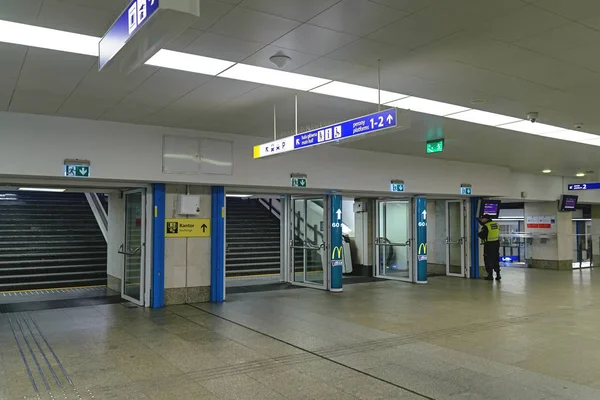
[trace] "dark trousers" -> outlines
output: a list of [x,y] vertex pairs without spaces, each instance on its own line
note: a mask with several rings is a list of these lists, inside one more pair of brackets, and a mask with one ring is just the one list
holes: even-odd
[[488,276],[493,276],[494,270],[498,276],[500,273],[500,263],[499,259],[500,255],[500,245],[499,241],[493,241],[484,243],[484,260],[485,266]]

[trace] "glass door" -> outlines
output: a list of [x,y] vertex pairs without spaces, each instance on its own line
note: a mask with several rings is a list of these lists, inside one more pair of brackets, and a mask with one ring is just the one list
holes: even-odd
[[292,283],[325,289],[328,287],[328,277],[327,230],[326,217],[327,203],[325,198],[321,197],[316,198],[292,197],[291,208],[290,250],[291,264],[291,277]]
[[462,200],[453,200],[451,201],[446,201],[446,272],[448,276],[452,276],[465,277],[465,238],[464,209]]
[[144,299],[145,246],[145,189],[129,191],[124,193],[125,209],[125,222],[124,243],[120,246],[119,253],[123,255],[124,259],[124,264],[122,284],[122,298],[139,305],[143,305]]
[[377,202],[375,249],[375,255],[376,275],[377,277],[401,280],[406,281],[412,281],[413,276],[412,267],[412,259],[411,200],[382,200]]

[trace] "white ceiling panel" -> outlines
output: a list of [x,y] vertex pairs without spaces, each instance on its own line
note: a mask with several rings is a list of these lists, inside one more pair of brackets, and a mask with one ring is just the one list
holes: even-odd
[[0,43],[0,83],[15,85],[18,78],[27,52],[27,48],[20,46]]
[[212,76],[167,69],[161,69],[154,74],[133,90],[126,98],[128,100],[144,102],[163,106],[175,101],[213,78]]
[[140,85],[153,74],[158,70],[158,68],[145,66],[136,70],[135,73],[127,74],[104,71],[101,72],[94,68],[89,72],[78,86],[74,93],[83,96],[87,94],[103,98],[112,99],[116,101],[120,100]]
[[18,89],[14,92],[8,111],[12,112],[36,114],[50,115],[54,115],[67,98],[67,94],[59,94],[40,91],[34,91]]
[[238,62],[243,60],[262,48],[264,45],[260,43],[222,35],[210,32],[206,32],[185,49],[185,52],[210,57],[231,61]]
[[45,27],[101,37],[108,29],[114,21],[115,17],[114,13],[103,9],[86,7],[68,3],[58,0],[44,0],[37,19],[36,25]]
[[114,99],[108,99],[96,98],[88,96],[75,95],[70,96],[61,106],[57,111],[56,115],[67,117],[90,119],[97,119],[115,105]]
[[394,8],[363,0],[343,0],[309,21],[310,24],[351,34],[358,36],[363,36],[378,30],[391,23],[407,15],[407,13]]
[[357,39],[355,36],[307,24],[303,24],[272,44],[276,46],[313,54],[318,55],[325,55]]
[[403,58],[408,52],[407,50],[384,43],[364,38],[361,38],[343,47],[328,54],[327,57],[341,60],[356,64],[359,64],[374,67],[378,67],[378,60],[381,60],[381,67],[388,67],[397,62],[401,62]]
[[210,31],[215,33],[258,42],[268,44],[289,32],[299,25],[299,22],[240,7],[236,7],[211,27]]
[[218,0],[225,3],[234,5],[238,5],[242,0]]
[[222,103],[229,101],[260,86],[261,85],[221,78],[213,78],[212,80],[194,90],[178,100],[173,104],[183,110],[208,109],[215,107]]
[[[103,10],[108,11],[112,13],[120,14],[125,8],[129,2],[128,0],[104,0],[100,1],[96,0],[58,0],[68,4],[86,7],[93,9]],[[206,0],[202,0],[203,2]]]
[[186,49],[202,36],[206,32],[193,28],[188,28],[181,34],[168,44],[165,48],[169,50],[177,51],[182,52],[190,52]]
[[0,3],[0,13],[1,19],[28,24],[34,24],[42,5],[42,0],[30,0],[26,1],[20,0],[2,0]]
[[368,0],[370,1],[390,7],[397,8],[397,9],[412,13],[424,8],[428,7],[436,3],[445,0]]
[[534,3],[535,7],[540,7],[570,19],[578,20],[588,18],[594,15],[600,15],[600,3],[596,0],[539,0]]
[[301,22],[305,22],[339,2],[340,0],[259,0],[243,0],[240,6],[251,9]]
[[12,98],[13,92],[15,87],[14,82],[0,82],[0,111],[7,111]]
[[376,76],[376,69],[364,66],[326,57],[322,57],[314,61],[303,66],[294,72],[302,74],[320,77],[333,80],[347,81],[347,80],[357,76],[363,76],[366,74],[370,76]]
[[293,71],[319,58],[319,57],[308,53],[304,53],[269,45],[252,55],[247,59],[243,60],[244,64],[248,64],[270,68],[278,68],[270,61],[270,57],[280,52],[291,58],[288,64],[280,70],[289,71]]
[[129,123],[138,123],[145,124],[145,118],[152,114],[161,108],[157,105],[144,102],[129,100],[123,100],[115,105],[99,117],[99,119],[118,122]]
[[201,14],[197,22],[193,24],[193,28],[201,30],[207,30],[224,16],[231,11],[234,7],[233,5],[214,0],[202,0],[201,5]]

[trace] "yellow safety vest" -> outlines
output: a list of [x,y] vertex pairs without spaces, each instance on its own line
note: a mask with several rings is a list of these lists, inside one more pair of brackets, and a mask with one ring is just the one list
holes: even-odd
[[491,222],[487,222],[484,226],[486,226],[488,231],[487,241],[489,242],[498,241],[499,237],[500,231],[498,223],[497,223],[493,221],[489,221]]

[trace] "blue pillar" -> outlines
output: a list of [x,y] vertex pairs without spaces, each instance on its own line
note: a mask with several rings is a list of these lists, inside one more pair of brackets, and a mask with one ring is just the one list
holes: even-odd
[[423,197],[418,197],[416,200],[416,217],[417,223],[416,236],[417,258],[416,283],[422,284],[427,283],[427,199]]
[[225,246],[225,192],[224,187],[216,187],[212,187],[211,208],[211,294],[210,298],[211,302],[223,302],[225,286],[224,282],[225,276],[225,262],[224,258]]
[[164,232],[165,226],[165,184],[153,184],[153,212],[152,239],[153,243],[152,268],[151,297],[151,308],[159,308],[164,306],[164,291],[165,287],[164,280],[165,244]]
[[342,283],[343,279],[343,249],[342,226],[342,196],[335,194],[330,196],[330,219],[331,223],[330,228],[330,241],[332,251],[330,261],[330,290],[333,292],[343,292],[343,287]]
[[479,242],[478,231],[479,233],[478,214],[477,215],[479,200],[478,198],[471,198],[471,210],[470,214],[471,230],[471,266],[470,275],[471,279],[479,279],[480,275],[479,254]]

